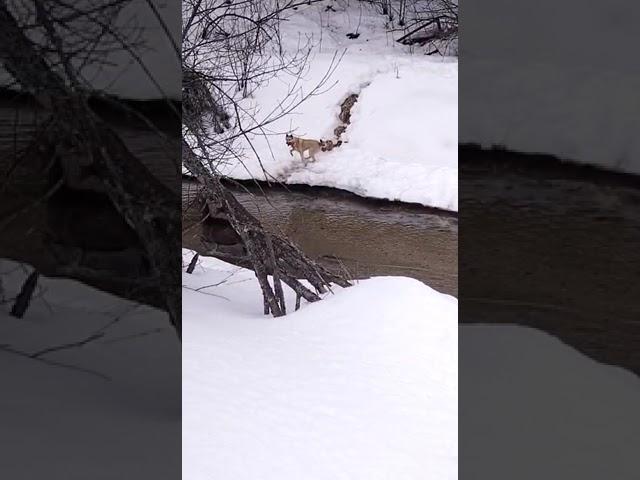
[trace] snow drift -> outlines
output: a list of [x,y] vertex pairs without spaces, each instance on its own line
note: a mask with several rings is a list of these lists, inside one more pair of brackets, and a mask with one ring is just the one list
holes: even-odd
[[462,443],[460,450],[462,478],[490,478],[496,480],[537,480],[543,478],[578,478],[586,480],[609,478],[632,480],[638,477],[638,452],[640,448],[640,420],[635,413],[640,402],[640,378],[618,367],[607,366],[594,361],[542,331],[513,325],[465,325],[460,328],[460,381],[464,389],[460,412]]
[[[458,419],[457,302],[413,280],[388,277],[369,279],[283,318],[275,319],[262,316],[259,288],[251,273],[205,257],[193,276],[184,274],[183,437],[183,479],[192,480],[227,477],[238,479],[303,478],[313,480],[347,478],[422,480],[458,477]],[[459,413],[462,424],[462,475],[500,480],[567,477],[635,479],[637,475],[637,451],[640,444],[640,424],[634,415],[640,396],[640,379],[627,371],[597,363],[546,333],[528,328],[506,325],[465,325],[460,327],[461,360],[460,373],[466,399]]]
[[[457,479],[457,300],[435,291],[416,280],[404,278],[374,278],[347,289],[340,289],[317,304],[304,304],[299,311],[277,319],[263,316],[260,290],[253,273],[205,257],[192,275],[184,274],[183,307],[183,478],[190,480],[218,478],[249,479],[325,479],[348,478]],[[287,288],[289,305],[293,305],[292,292]]]
[[[0,259],[0,339],[0,375],[2,379],[2,394],[0,398],[0,440],[3,449],[0,467],[3,477],[19,480],[45,477],[72,480],[112,480],[118,478],[177,478],[180,474],[181,395],[180,344],[164,312],[127,301],[72,280],[40,277],[36,294],[24,318],[18,319],[8,315],[14,295],[18,292],[30,269],[14,262]],[[36,359],[14,353],[9,350],[32,353],[81,341],[102,330],[104,335],[82,346],[63,348],[40,356]]]

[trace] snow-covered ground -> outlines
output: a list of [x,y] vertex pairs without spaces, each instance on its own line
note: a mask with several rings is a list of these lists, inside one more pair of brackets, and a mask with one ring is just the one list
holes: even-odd
[[[183,478],[187,480],[231,479],[398,479],[457,479],[457,299],[438,293],[415,279],[382,277],[363,281],[349,289],[338,289],[317,304],[303,304],[299,311],[277,319],[263,316],[259,285],[252,273],[210,258],[203,258],[193,275],[183,274]],[[295,298],[288,289],[288,304],[292,307]]]
[[[258,157],[244,141],[245,159],[222,168],[223,173],[235,178],[265,178],[260,161],[269,175],[285,182],[336,187],[364,196],[414,202],[449,210],[457,210],[457,109],[457,62],[453,58],[430,57],[418,52],[413,56],[407,47],[398,44],[384,29],[384,18],[358,2],[343,9],[335,2],[336,12],[326,12],[324,3],[301,7],[282,23],[283,47],[292,51],[309,36],[315,45],[307,69],[301,79],[282,71],[242,104],[259,121],[280,110],[278,105],[292,92],[286,104],[292,104],[312,91],[331,67],[334,55],[346,52],[319,94],[310,98],[288,114],[266,126],[265,135],[249,135]],[[314,139],[334,139],[333,129],[340,124],[338,117],[341,102],[353,92],[361,95],[352,110],[351,123],[342,137],[347,143],[332,151],[318,154],[316,162],[304,167],[296,152],[292,158],[284,140],[285,133],[292,130],[294,135]],[[361,36],[350,41],[345,35],[357,29]],[[244,128],[251,127],[251,121],[246,119]]]
[[499,480],[538,480],[542,478],[596,480],[607,478],[622,480],[637,480],[640,469],[640,419],[636,411],[640,403],[640,378],[622,368],[603,365],[581,354],[552,336],[535,329],[505,325],[466,325],[460,327],[460,379],[462,399],[460,408],[461,442],[460,452],[461,478],[475,478]]
[[[25,270],[13,262],[0,260],[0,329],[0,377],[2,381],[0,400],[0,476],[7,479],[22,480],[41,478],[76,480],[107,480],[131,478],[180,478],[181,394],[180,344],[164,313],[125,301],[74,281],[41,277],[37,294],[24,318],[17,319],[7,314],[11,305],[1,300],[13,298],[25,277]],[[83,340],[104,328],[104,335],[82,346],[41,355],[41,361],[5,351],[9,349],[30,353]],[[43,361],[68,365],[54,365]]]
[[[339,289],[320,303],[303,305],[300,311],[278,319],[264,317],[256,278],[248,272],[205,257],[193,275],[183,275],[183,479],[192,480],[216,478],[251,479],[385,479],[418,480],[458,478],[458,423],[463,436],[460,450],[462,477],[502,480],[553,478],[615,479],[630,480],[637,478],[640,423],[635,413],[640,400],[640,378],[622,369],[599,364],[546,333],[525,327],[501,325],[456,325],[457,302],[412,279],[383,277],[366,280],[349,289]],[[458,422],[458,369],[464,390]],[[458,366],[458,332],[462,356]]]
[[[125,313],[105,336],[84,346],[46,355],[42,358],[110,376],[110,380],[1,351],[0,440],[4,446],[0,468],[4,477],[19,480],[44,476],[73,480],[127,478],[132,474],[172,479],[180,474],[179,450],[182,439],[182,474],[186,480],[221,478],[281,479],[390,478],[406,480],[457,478],[458,422],[462,428],[461,475],[500,480],[579,477],[587,480],[604,478],[637,479],[640,423],[636,413],[640,398],[640,378],[622,369],[599,364],[543,332],[518,326],[456,325],[457,302],[411,279],[379,278],[362,282],[278,320],[262,316],[258,285],[251,273],[205,258],[192,276],[184,275],[184,331],[181,410],[180,401],[180,347],[171,329],[136,337],[166,326],[166,317],[157,311],[133,305],[69,280],[40,279],[44,287],[22,321],[6,315],[7,303],[0,313],[1,346],[29,352],[82,339]],[[25,275],[13,262],[1,262],[4,296],[11,297]],[[465,398],[458,418],[458,368]],[[458,330],[462,356],[458,365]],[[193,288],[211,285],[197,293]]]
[[506,3],[501,0],[465,3],[465,15],[472,19],[463,26],[464,40],[461,44],[466,83],[460,94],[460,104],[464,113],[460,121],[460,143],[479,143],[484,146],[499,145],[521,152],[552,154],[564,159],[632,173],[640,173],[640,95],[640,68],[638,62],[632,61],[640,36],[637,26],[638,6],[622,0],[596,2],[543,0],[535,3]]

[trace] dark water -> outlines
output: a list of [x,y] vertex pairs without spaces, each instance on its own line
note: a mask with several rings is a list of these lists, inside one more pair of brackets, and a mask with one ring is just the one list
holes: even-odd
[[637,213],[640,202],[640,179],[628,176],[604,173],[509,153],[493,154],[461,150],[461,210],[460,287],[464,293],[460,305],[461,320],[467,322],[514,323],[536,327],[551,333],[593,358],[640,372],[640,247],[640,217]]
[[[0,96],[0,256],[38,266],[39,271],[46,276],[66,275],[49,242],[47,234],[49,230],[46,208],[46,195],[48,188],[48,174],[44,166],[51,161],[43,155],[22,155],[22,151],[33,142],[36,135],[41,129],[47,116],[21,100],[8,101]],[[180,147],[179,138],[172,138],[165,132],[136,128],[122,118],[118,121],[113,121],[109,124],[117,131],[129,149],[149,167],[152,173],[178,194],[180,177],[179,157]],[[94,278],[90,275],[82,280],[96,287],[124,296],[131,287],[125,277]],[[101,223],[97,220],[89,226],[95,231],[99,231]],[[108,257],[114,262],[119,260],[115,257]]]
[[[330,189],[269,187],[245,187],[232,189],[240,202],[269,228],[290,238],[308,255],[330,265],[342,264],[356,278],[385,275],[396,275],[413,277],[444,293],[458,295],[457,241],[458,223],[456,215],[415,205],[370,200]],[[187,230],[183,237],[183,245],[192,248],[197,246],[198,228],[188,228],[198,217],[195,211],[188,212],[183,223]],[[196,194],[198,188],[194,182],[186,180],[183,184],[183,206]]]

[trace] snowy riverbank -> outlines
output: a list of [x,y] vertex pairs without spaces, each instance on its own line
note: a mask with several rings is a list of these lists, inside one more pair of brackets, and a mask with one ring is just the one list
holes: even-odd
[[[301,79],[282,71],[240,104],[258,120],[282,108],[280,104],[290,92],[289,102],[294,103],[311,92],[331,68],[335,56],[346,52],[319,94],[309,98],[291,112],[266,126],[264,134],[248,135],[251,147],[245,139],[239,144],[246,157],[220,168],[222,173],[234,178],[278,179],[282,182],[337,187],[363,196],[420,203],[428,206],[457,211],[457,150],[458,140],[457,61],[452,58],[430,57],[420,53],[411,54],[408,47],[399,44],[384,30],[384,18],[371,10],[358,4],[350,7],[337,8],[337,12],[325,12],[322,5],[302,6],[281,24],[284,48],[296,49],[301,38],[310,37],[315,44],[306,70]],[[339,124],[340,103],[354,92],[360,95],[352,110],[351,122],[341,139],[347,142],[333,151],[317,154],[317,162],[304,166],[297,155],[291,156],[284,140],[285,133],[292,130],[295,136],[314,139],[334,139],[334,130]],[[350,40],[345,35],[358,27],[359,38]],[[255,120],[247,118],[243,127],[248,130]]]
[[[251,273],[205,257],[192,275],[184,275],[183,434],[183,477],[192,480],[226,477],[237,479],[303,478],[313,480],[348,478],[423,480],[458,479],[458,414],[465,439],[461,451],[463,474],[499,480],[548,478],[578,473],[583,478],[596,480],[609,472],[616,478],[632,480],[636,474],[635,462],[640,426],[633,414],[640,399],[640,379],[627,371],[597,363],[544,332],[525,327],[500,325],[457,325],[457,302],[416,281],[398,277],[380,277],[363,281],[350,289],[338,290],[318,304],[303,304],[302,310],[279,319],[264,317],[256,278]],[[458,413],[458,368],[465,393],[474,403],[464,402]],[[458,330],[462,356],[458,365]]]
[[[465,441],[460,452],[463,468],[469,467],[474,475],[501,480],[578,476],[588,480],[608,477],[625,480],[636,479],[640,425],[634,413],[640,400],[640,378],[622,369],[599,364],[545,333],[529,328],[501,325],[457,325],[457,302],[413,280],[387,277],[365,281],[281,319],[262,316],[258,286],[253,274],[205,257],[193,275],[184,275],[184,338],[181,369],[180,346],[163,313],[123,301],[70,280],[40,278],[42,287],[23,320],[8,317],[9,301],[0,310],[1,370],[5,386],[0,402],[1,441],[4,446],[2,472],[9,478],[37,478],[45,471],[50,477],[73,480],[125,478],[132,472],[157,478],[179,475],[180,459],[176,454],[182,440],[182,476],[187,480],[219,478],[303,478],[311,480],[345,478],[457,479],[458,369],[466,397],[476,399],[474,404],[462,402],[459,416]],[[28,352],[78,341],[117,318],[121,319],[106,330],[106,335],[81,347],[43,355],[43,359],[88,369],[94,374],[54,365],[9,352],[7,348]],[[2,261],[4,299],[10,299],[25,279],[25,271],[13,262]],[[24,449],[35,441],[47,448]],[[192,289],[222,282],[197,292]],[[458,366],[458,337],[462,348]]]
[[[183,361],[183,477],[190,480],[217,478],[252,479],[277,479],[290,478],[323,479],[348,478],[456,479],[457,470],[457,299],[437,292],[418,281],[406,278],[380,277],[363,281],[348,289],[338,289],[316,305],[304,303],[299,311],[277,319],[263,316],[260,290],[253,273],[205,257],[192,275],[183,274],[183,314],[184,318]],[[295,303],[287,288],[290,308]],[[196,287],[217,285],[195,292]]]

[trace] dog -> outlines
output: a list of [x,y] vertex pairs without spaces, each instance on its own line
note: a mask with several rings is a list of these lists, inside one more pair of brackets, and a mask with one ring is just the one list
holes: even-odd
[[342,140],[337,140],[334,144],[334,141],[330,140],[322,140],[322,139],[318,142],[320,143],[321,151],[325,152],[327,151],[331,151],[333,148],[338,147],[343,144]]
[[316,140],[310,139],[305,139],[294,136],[290,134],[286,134],[286,143],[290,148],[290,155],[293,156],[293,151],[297,151],[304,163],[304,152],[309,152],[309,157],[306,159],[311,159],[316,162],[315,154],[322,150],[320,142]]

